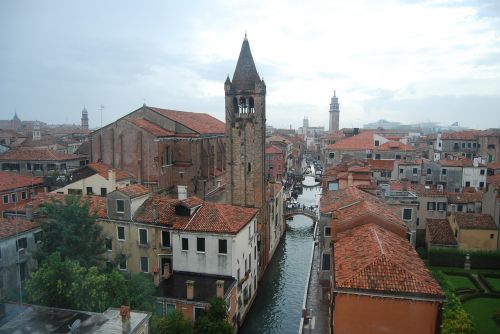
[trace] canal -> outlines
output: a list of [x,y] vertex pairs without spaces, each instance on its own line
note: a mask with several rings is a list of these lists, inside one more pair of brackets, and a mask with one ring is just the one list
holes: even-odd
[[[304,216],[295,216],[292,220],[288,221],[285,235],[277,248],[273,258],[265,274],[260,283],[258,293],[253,305],[239,333],[247,334],[268,333],[276,334],[281,333],[298,333],[305,286],[310,263],[311,249],[313,239],[314,227],[313,220]],[[308,188],[304,187],[303,194],[298,196],[298,202],[308,206],[317,204],[320,188]],[[305,184],[314,184],[314,178],[306,177]]]

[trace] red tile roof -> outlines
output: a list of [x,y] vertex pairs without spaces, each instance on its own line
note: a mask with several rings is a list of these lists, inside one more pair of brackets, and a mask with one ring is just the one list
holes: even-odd
[[379,151],[413,151],[416,149],[413,147],[405,144],[399,141],[389,141],[385,143],[376,148]]
[[267,146],[265,152],[267,154],[283,154],[282,150],[276,146],[274,145],[269,145],[271,146]]
[[450,132],[446,132],[442,133],[441,138],[443,140],[476,140],[478,136],[478,131],[474,130],[470,130],[472,131],[464,131]]
[[38,228],[39,224],[35,222],[20,218],[0,218],[0,239],[5,239],[14,236],[19,233],[22,233]]
[[429,242],[433,245],[439,245],[456,246],[457,242],[453,234],[453,232],[449,223],[446,219],[433,219],[427,218],[427,222],[426,227],[429,232],[430,238]]
[[133,184],[116,190],[114,190],[120,192],[132,198],[133,198],[145,195],[151,193],[150,189],[141,184]]
[[496,175],[487,176],[487,184],[494,186],[496,188],[500,188],[500,174],[494,174]]
[[201,135],[218,134],[225,134],[225,123],[205,113],[199,113],[180,111],[164,109],[152,107],[147,107],[150,109],[188,128]]
[[85,157],[74,154],[68,154],[46,149],[37,149],[17,148],[19,149],[12,150],[2,154],[0,154],[0,160],[3,161],[11,160],[32,161],[62,161],[71,160],[82,159]]
[[376,291],[383,293],[393,293],[412,296],[421,295],[443,298],[443,293],[439,285],[425,266],[414,249],[407,240],[374,224],[368,224],[341,233],[334,244],[335,280],[335,288],[340,290],[345,289],[350,289]]
[[[34,199],[30,202],[21,204],[17,207],[17,211],[22,213],[25,212],[27,205],[32,205],[34,209],[38,209],[41,204],[45,203],[49,203],[58,201],[65,202],[65,196],[78,196],[76,195],[69,195],[49,193],[38,193]],[[82,204],[88,201],[89,205],[89,212],[96,215],[100,218],[107,218],[107,207],[106,198],[104,197],[92,195],[83,195],[79,197]]]
[[135,221],[145,223],[153,223],[154,219],[154,215],[153,213],[156,207],[157,217],[157,223],[161,225],[169,225],[173,226],[177,222],[182,222],[187,223],[192,217],[177,216],[175,213],[175,206],[180,200],[157,195],[153,195],[145,201],[143,205],[139,209],[136,213],[134,219]]
[[88,167],[96,172],[101,176],[107,180],[109,175],[107,171],[111,170],[115,172],[116,178],[117,181],[129,179],[133,179],[134,177],[130,174],[127,172],[120,169],[114,168],[109,165],[99,162],[95,162],[97,163],[91,163],[86,166]]
[[473,167],[473,161],[469,159],[460,159],[458,160],[440,160],[439,163],[442,167]]
[[330,144],[327,148],[331,150],[362,150],[373,149],[374,145],[374,133],[369,131],[361,132],[360,134],[337,141],[335,144]]
[[371,170],[377,170],[392,171],[394,167],[395,160],[368,160],[368,166],[369,166]]
[[482,192],[448,192],[446,195],[450,204],[460,204],[475,203],[482,202],[483,194]]
[[34,186],[39,186],[43,184],[43,179],[41,178],[21,175],[13,172],[0,171],[0,191],[14,190],[14,189],[27,187]]
[[462,213],[456,212],[454,214],[459,228],[464,229],[471,229],[492,230],[496,230],[497,228],[494,220],[491,215],[487,214],[475,213]]
[[145,119],[139,119],[129,118],[128,121],[134,124],[144,130],[152,134],[157,137],[170,137],[175,135],[175,132],[170,131],[163,128],[156,124],[149,121]]
[[491,163],[487,164],[487,168],[490,169],[497,170],[495,169],[500,169],[500,162],[494,162],[496,163]]

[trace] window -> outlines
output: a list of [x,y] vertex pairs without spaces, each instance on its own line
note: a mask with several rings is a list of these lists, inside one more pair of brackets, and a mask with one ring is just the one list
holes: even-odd
[[100,188],[100,194],[103,198],[104,197],[107,195],[107,188]]
[[197,251],[200,252],[205,252],[205,238],[201,237],[198,237],[197,240]]
[[165,316],[163,308],[163,303],[161,302],[155,302],[155,315],[161,317]]
[[195,321],[199,319],[203,313],[204,312],[204,308],[198,307],[194,307],[194,319]]
[[485,169],[481,169],[480,171],[480,175],[485,175]]
[[324,230],[324,236],[330,236],[331,234],[331,227],[325,227]]
[[108,237],[109,238],[105,238],[105,246],[108,251],[112,251],[112,239]]
[[477,146],[477,144],[475,143],[473,143],[473,148],[476,148]]
[[487,147],[487,149],[495,149],[495,145],[493,144],[488,144]]
[[380,143],[379,140],[375,140],[374,145],[375,146],[379,146]]
[[472,146],[473,145],[469,142],[467,145],[468,148],[471,148]]
[[431,175],[432,173],[432,169],[431,168],[427,168],[427,175]]
[[368,159],[372,159],[372,153],[367,153],[366,158]]
[[328,189],[329,191],[333,191],[338,190],[338,188],[339,186],[337,182],[329,182],[328,185]]
[[428,202],[427,205],[427,211],[432,211],[436,210],[436,203],[434,202]]
[[175,312],[176,306],[177,305],[173,304],[167,303],[166,307],[167,311],[167,315],[169,315]]
[[227,240],[225,239],[219,239],[218,242],[218,250],[219,254],[227,254]]
[[21,194],[21,199],[23,200],[27,199],[27,195],[26,191],[23,191]]
[[494,238],[494,234],[490,234],[490,239],[493,239]]
[[171,248],[170,231],[162,231],[162,242],[161,246],[164,248]]
[[417,174],[418,170],[417,168],[413,168],[412,172],[413,172],[414,175]]
[[325,271],[329,271],[330,269],[330,254],[328,253],[323,253],[322,258],[322,270]]
[[141,272],[148,273],[149,271],[149,261],[148,257],[141,257],[140,260],[140,268]]
[[3,195],[3,204],[8,204],[9,202],[9,196],[7,195]]
[[25,237],[18,239],[16,245],[16,250],[18,251],[27,248],[27,238]]
[[460,212],[464,211],[463,210],[463,205],[461,204],[460,203],[457,207],[457,211]]
[[437,206],[438,211],[446,211],[447,205],[447,203],[445,202],[439,202],[438,201]]
[[165,152],[164,150],[164,154],[163,161],[164,165],[171,165],[172,163],[172,151],[170,147],[166,147]]
[[142,245],[147,245],[148,243],[148,238],[147,229],[140,228],[138,229],[139,235],[139,244]]
[[125,227],[123,226],[117,226],[117,239],[120,240],[125,240]]
[[381,159],[381,155],[379,154],[375,154],[375,158],[376,160],[380,160]]
[[124,200],[120,199],[117,199],[116,202],[116,212],[119,213],[124,213]]
[[120,254],[118,258],[118,266],[120,270],[127,270],[127,258],[125,254]]
[[479,184],[479,188],[484,188],[484,182],[480,182]]
[[470,187],[470,181],[466,181],[465,185],[466,187]]
[[36,244],[37,242],[37,244],[42,242],[42,231],[37,231],[39,232],[34,233],[34,240]]
[[184,251],[187,251],[189,248],[188,238],[182,238],[182,248],[180,248]]
[[336,158],[335,157],[335,153],[334,152],[330,152],[329,154],[329,158],[332,159]]
[[403,211],[403,220],[411,220],[412,216],[412,209],[410,208],[404,208]]
[[91,187],[86,187],[86,194],[88,195],[92,195],[93,193],[93,188]]
[[400,160],[401,159],[401,155],[397,154],[395,157],[396,160]]
[[17,193],[16,195],[15,193],[11,195],[12,201],[14,203],[18,202],[17,201]]
[[442,175],[447,175],[447,169],[442,169],[441,172]]
[[404,170],[403,169],[399,169],[399,173],[402,174],[404,173]]
[[25,281],[27,277],[26,264],[24,261],[23,263],[19,263],[19,273],[20,281],[23,282]]

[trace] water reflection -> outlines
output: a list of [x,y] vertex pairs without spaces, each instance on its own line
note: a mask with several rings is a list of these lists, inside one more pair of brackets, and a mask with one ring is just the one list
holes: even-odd
[[[244,334],[263,333],[297,333],[300,321],[303,296],[311,251],[311,245],[314,227],[312,219],[304,216],[295,216],[293,220],[288,222],[285,236],[277,248],[269,267],[260,284],[257,297],[250,311],[240,332]],[[299,196],[298,200],[300,204],[313,205],[317,203],[319,188],[304,188],[303,194]]]

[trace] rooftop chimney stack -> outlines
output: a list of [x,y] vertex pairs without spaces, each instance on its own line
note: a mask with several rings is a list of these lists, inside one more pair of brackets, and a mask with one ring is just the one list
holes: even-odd
[[122,325],[122,334],[128,334],[131,332],[130,315],[130,307],[128,306],[121,306],[120,309],[120,313]]
[[224,298],[224,280],[217,280],[216,283],[216,297],[219,298]]
[[115,171],[110,169],[109,171],[108,169],[108,179],[111,190],[107,192],[111,192],[115,190],[116,190],[116,173]]
[[178,185],[178,199],[181,200],[186,199],[187,197],[187,186]]
[[193,300],[194,298],[194,284],[195,282],[191,280],[187,280],[186,282],[187,296],[187,300]]

